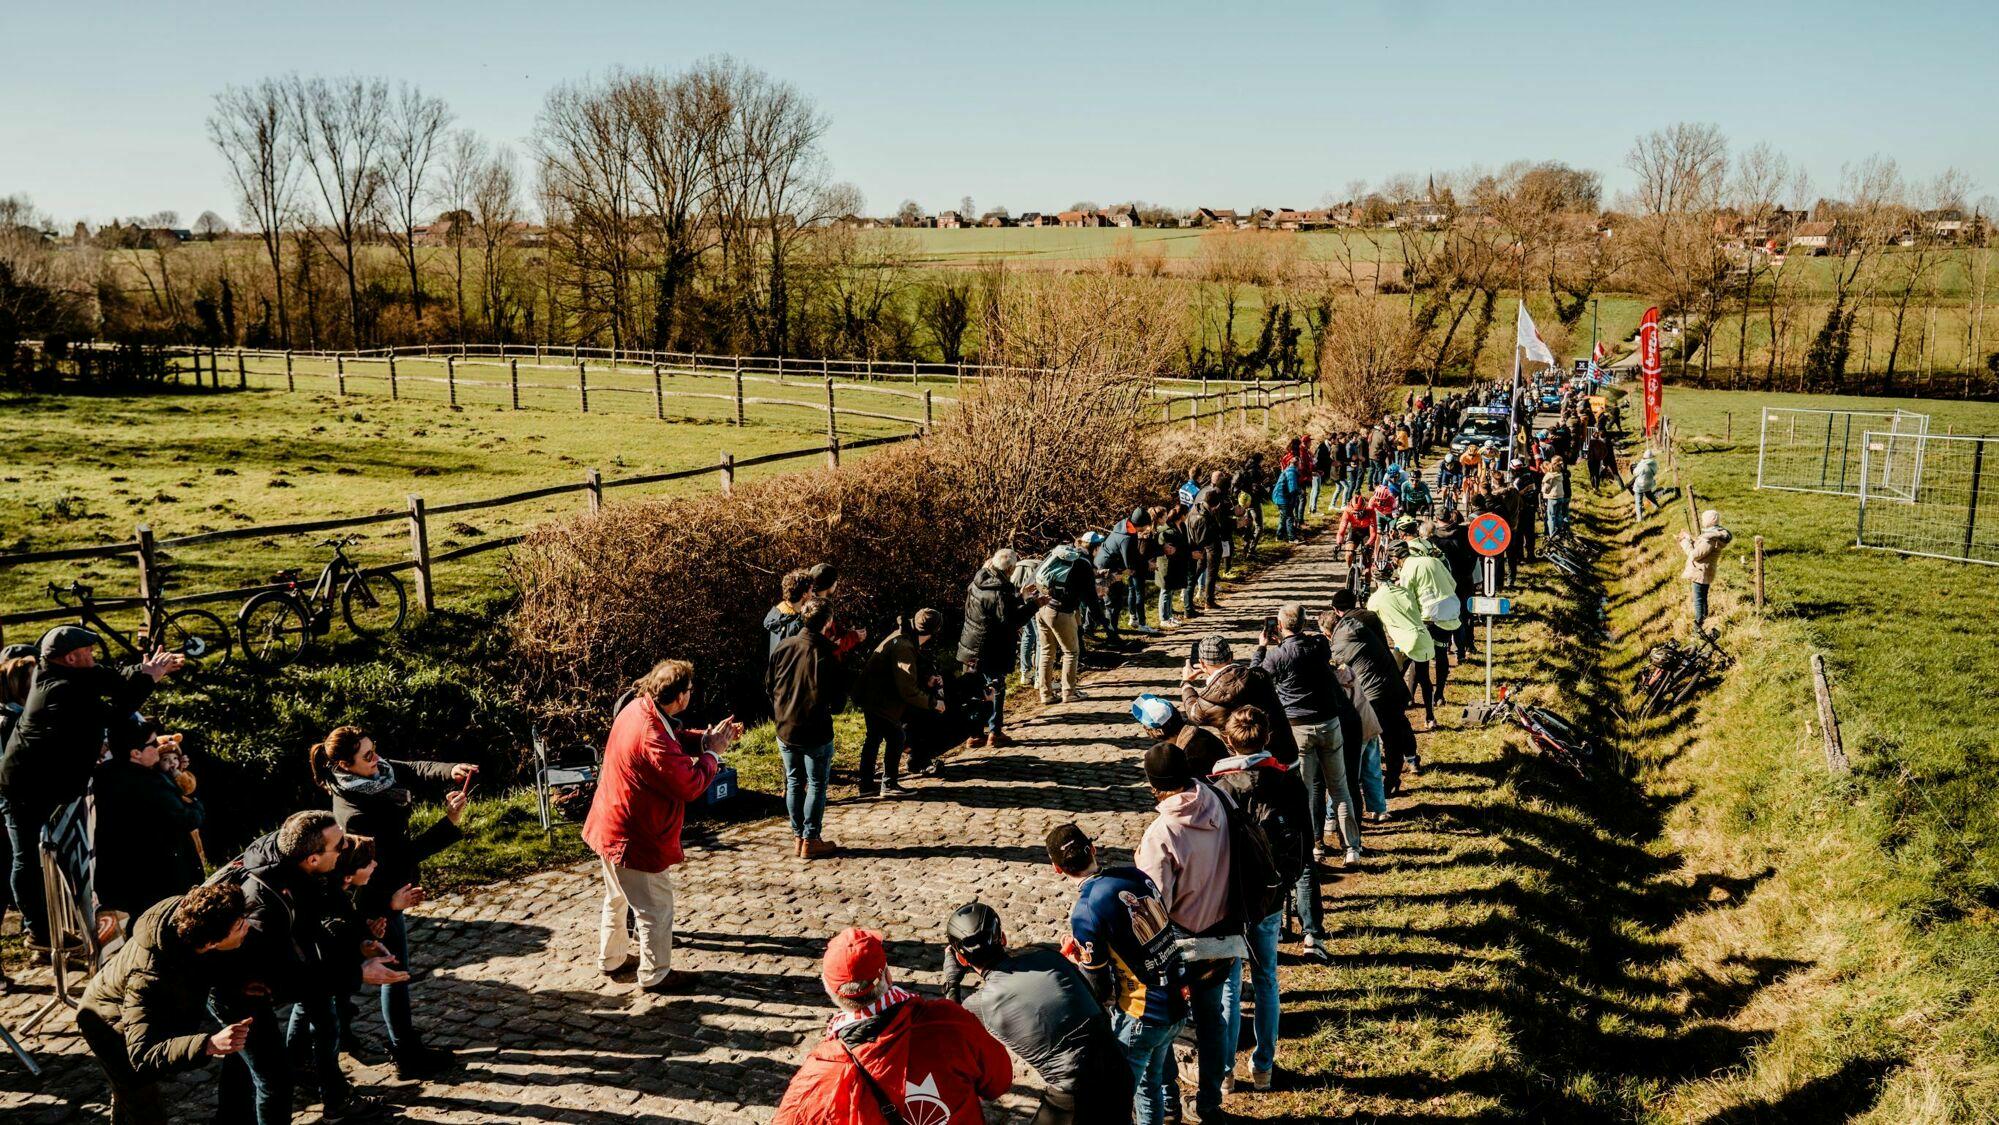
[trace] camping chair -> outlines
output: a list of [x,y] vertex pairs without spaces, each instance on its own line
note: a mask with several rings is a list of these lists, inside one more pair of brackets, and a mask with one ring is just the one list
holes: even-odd
[[[89,968],[77,982],[87,980],[101,965],[104,950],[98,939],[93,912],[83,905],[92,898],[90,871],[93,858],[88,828],[92,815],[91,802],[85,798],[59,810],[42,832],[40,850],[51,953],[52,993],[50,1000],[28,1018],[20,1030],[28,1034],[62,1008],[78,1008],[80,992],[72,990],[70,955],[78,950],[87,956]],[[40,1073],[39,1067],[6,1028],[0,1028],[0,1038],[34,1075]]]
[[578,788],[596,783],[601,763],[601,753],[593,747],[590,764],[552,765],[548,743],[537,727],[530,725],[532,751],[536,762],[534,775],[539,819],[545,836],[552,834],[553,814],[553,797],[557,790]]

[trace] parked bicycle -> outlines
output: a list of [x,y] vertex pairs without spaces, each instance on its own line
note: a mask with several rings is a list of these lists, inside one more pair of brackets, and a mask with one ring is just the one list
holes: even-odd
[[1718,645],[1716,631],[1696,627],[1693,640],[1685,643],[1668,640],[1653,648],[1633,687],[1633,694],[1638,702],[1638,717],[1646,718],[1689,700],[1696,691],[1719,682],[1722,672],[1732,665],[1734,659]]
[[1527,733],[1533,746],[1579,777],[1587,779],[1600,756],[1600,748],[1596,741],[1581,733],[1572,723],[1546,708],[1515,704],[1508,688],[1502,686],[1497,700],[1485,715],[1485,719],[1503,718],[1517,725]]
[[334,555],[310,587],[303,587],[298,569],[281,570],[273,579],[280,586],[252,596],[237,614],[237,627],[246,660],[271,670],[298,661],[314,639],[331,631],[336,597],[345,623],[357,636],[376,637],[400,628],[406,617],[407,599],[403,584],[391,572],[362,570],[344,551],[359,537],[349,536],[320,542],[319,546],[332,548]]
[[57,605],[77,611],[79,622],[99,635],[99,658],[108,661],[113,644],[130,660],[136,661],[157,650],[180,654],[192,667],[215,668],[227,662],[231,646],[229,629],[217,615],[201,609],[166,610],[163,595],[157,591],[136,601],[152,628],[136,630],[130,637],[106,621],[91,587],[76,581],[65,586],[50,582],[48,592]]

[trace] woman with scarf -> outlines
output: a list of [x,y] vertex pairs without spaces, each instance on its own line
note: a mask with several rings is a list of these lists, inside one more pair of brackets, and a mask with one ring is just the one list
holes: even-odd
[[[381,757],[372,738],[360,728],[342,725],[310,749],[310,763],[313,780],[332,796],[334,814],[345,833],[372,837],[379,870],[357,896],[356,906],[362,917],[387,917],[382,941],[401,967],[408,969],[407,936],[402,910],[421,902],[420,863],[458,840],[469,787],[478,767],[465,763],[393,761]],[[450,1051],[422,1045],[413,1024],[407,983],[382,986],[382,1012],[398,1074],[406,1078],[426,1077],[450,1065]],[[411,784],[442,791],[446,815],[413,838],[409,830],[415,796]]]

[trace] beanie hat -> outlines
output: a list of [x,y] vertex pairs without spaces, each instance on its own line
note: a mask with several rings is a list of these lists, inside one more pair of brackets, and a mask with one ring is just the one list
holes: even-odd
[[1154,788],[1162,790],[1181,790],[1191,783],[1193,774],[1184,749],[1175,742],[1158,742],[1148,749],[1144,759],[1144,770],[1148,781]]
[[1177,711],[1170,702],[1154,694],[1146,693],[1138,696],[1131,705],[1130,714],[1139,725],[1154,730],[1166,730],[1177,716]]

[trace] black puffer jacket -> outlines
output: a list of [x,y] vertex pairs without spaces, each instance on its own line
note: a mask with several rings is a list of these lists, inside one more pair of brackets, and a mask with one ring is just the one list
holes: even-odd
[[1255,705],[1263,711],[1272,729],[1268,750],[1279,762],[1289,765],[1297,761],[1299,754],[1297,743],[1272,679],[1266,671],[1241,663],[1231,663],[1218,670],[1206,684],[1197,688],[1193,681],[1182,685],[1182,710],[1189,721],[1217,730],[1221,728],[1229,713],[1242,706]]
[[1003,674],[1012,669],[1017,659],[1018,630],[1033,616],[1034,606],[1023,601],[1007,575],[983,566],[974,577],[968,589],[957,659],[969,670],[991,675]]
[[333,813],[344,832],[373,838],[378,868],[356,899],[363,913],[372,918],[388,913],[388,899],[404,885],[420,884],[420,864],[457,841],[462,835],[458,827],[443,817],[413,838],[410,833],[411,812],[419,788],[439,793],[451,783],[452,762],[384,761],[395,773],[396,784],[380,793],[360,794],[336,788],[332,795]]
[[1408,706],[1409,700],[1402,677],[1378,620],[1369,610],[1354,610],[1342,616],[1331,636],[1332,658],[1351,668],[1363,693],[1378,713],[1385,709],[1401,710]]
[[219,1027],[206,1008],[215,956],[199,956],[173,933],[168,917],[181,900],[177,895],[151,906],[136,919],[129,938],[92,979],[81,1003],[122,1033],[131,1066],[141,1080],[150,1081],[205,1064],[207,1039]]
[[118,671],[104,666],[70,668],[57,665],[39,668],[22,713],[0,755],[0,793],[29,810],[48,810],[82,796],[105,745],[107,731],[118,717],[138,709],[151,694],[155,681],[135,666]]
[[204,873],[190,833],[201,826],[205,809],[198,798],[184,796],[171,779],[156,769],[113,759],[98,767],[93,783],[96,812],[94,891],[103,904],[136,916],[163,899],[181,894],[202,883]]
[[[275,832],[256,839],[242,855],[211,877],[211,882],[232,880],[244,888],[251,933],[241,948],[218,957],[219,974],[226,984],[220,993],[230,1000],[243,997],[247,986],[256,985],[268,990],[270,1002],[278,1006],[297,998],[317,980],[319,948],[312,939],[319,930],[326,877],[310,874],[280,858]],[[233,1003],[224,1003],[225,1012],[238,1010]]]

